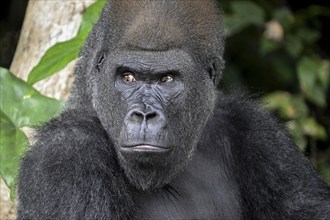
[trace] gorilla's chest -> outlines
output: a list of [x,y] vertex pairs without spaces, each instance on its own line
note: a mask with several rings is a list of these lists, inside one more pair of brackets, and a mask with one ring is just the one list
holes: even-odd
[[196,163],[192,162],[187,169],[176,178],[167,186],[155,192],[150,193],[144,192],[139,195],[137,203],[140,219],[232,219],[230,220],[240,219],[240,211],[239,193],[236,185],[226,176],[224,171],[208,163],[203,163],[203,167],[199,165],[202,163]]

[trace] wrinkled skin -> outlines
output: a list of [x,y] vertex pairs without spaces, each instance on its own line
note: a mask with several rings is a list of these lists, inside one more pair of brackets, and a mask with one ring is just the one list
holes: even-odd
[[[192,48],[182,44],[199,36],[179,36],[179,32],[183,33],[187,27],[178,18],[184,15],[186,6],[185,2],[170,1],[165,4],[160,1],[140,1],[140,5],[135,1],[120,3],[114,1],[110,8],[114,11],[128,10],[134,13],[140,9],[142,17],[138,14],[134,19],[126,14],[117,21],[117,17],[110,17],[109,20],[120,23],[129,20],[130,24],[114,47],[114,41],[112,33],[105,33],[100,49],[92,52],[95,57],[92,70],[86,81],[91,82],[93,106],[101,122],[114,144],[120,164],[124,169],[127,176],[137,188],[147,189],[156,188],[167,183],[187,165],[195,149],[203,128],[214,107],[216,92],[215,78],[219,77],[220,69],[215,69],[216,65],[221,67],[220,54],[212,54],[206,64],[195,62],[200,52],[197,47]],[[161,23],[164,18],[175,27],[149,31],[153,23]],[[207,1],[208,10],[215,18],[219,15],[213,11],[217,7],[212,1]],[[176,10],[176,16],[162,11],[164,6]],[[125,81],[125,77],[135,77],[133,82]],[[143,32],[150,32],[148,37],[139,35]],[[201,20],[189,15],[187,19],[196,20]],[[162,81],[165,77],[170,77],[170,81]],[[193,6],[200,6],[197,0]],[[145,23],[141,23],[139,19],[144,19]],[[200,10],[191,6],[192,10]],[[154,14],[160,18],[155,20]],[[214,44],[219,43],[220,37]],[[129,9],[124,7],[130,5]]]
[[[118,53],[100,54],[104,58],[98,65],[98,69],[94,75],[94,83],[93,104],[102,124],[114,143],[120,164],[124,169],[128,178],[139,188],[145,189],[154,188],[169,182],[187,163],[191,158],[201,132],[214,104],[213,96],[204,97],[204,94],[214,94],[214,85],[208,73],[194,64],[192,58],[187,54],[180,51],[152,52],[125,52]],[[188,115],[183,109],[187,108],[187,103],[195,103],[199,103],[204,106],[212,105],[207,108],[197,108]],[[188,90],[190,85],[197,81],[205,82],[200,89]],[[108,103],[109,97],[116,101]],[[176,129],[189,127],[195,129]],[[195,97],[204,98],[199,100]],[[114,118],[113,114],[119,116]]]
[[263,111],[256,102],[240,94],[223,95],[216,91],[223,67],[224,34],[221,17],[215,0],[110,0],[88,38],[75,71],[75,79],[72,91],[65,110],[60,115],[41,127],[37,133],[35,142],[22,159],[18,182],[18,219],[206,219],[307,219],[330,219],[330,189],[315,172],[307,159],[301,154],[283,129],[271,115]]

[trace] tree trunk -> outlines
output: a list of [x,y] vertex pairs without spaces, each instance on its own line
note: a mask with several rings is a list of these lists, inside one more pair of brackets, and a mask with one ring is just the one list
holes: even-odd
[[[42,1],[38,0],[30,0],[27,9],[19,41],[12,64],[10,68],[11,72],[22,79],[26,80],[30,71],[39,61],[48,48],[59,42],[65,41],[75,36],[78,30],[82,18],[82,14],[88,6],[95,2],[95,0],[85,0],[77,1],[59,0],[55,1],[47,0]],[[35,84],[35,88],[45,95],[55,98],[65,100],[69,93],[72,80],[73,67],[75,62],[73,60],[67,67],[56,74]],[[1,192],[0,197],[0,219],[15,219],[15,205],[10,202],[9,197],[9,191],[0,178],[0,188]]]
[[[32,69],[39,61],[48,48],[54,45],[55,43],[65,41],[75,36],[78,30],[82,17],[82,12],[95,0],[75,1],[69,1],[65,0],[55,1],[48,1],[30,0],[27,9],[26,15],[17,49],[10,69],[14,74],[25,80]],[[44,94],[59,99],[65,99],[68,94],[72,76],[73,65],[72,63],[68,65],[69,66],[53,76],[39,82],[34,86]]]

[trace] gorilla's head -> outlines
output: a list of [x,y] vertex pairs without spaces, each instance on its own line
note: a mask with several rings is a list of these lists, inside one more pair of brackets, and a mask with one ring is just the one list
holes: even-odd
[[109,1],[103,12],[99,21],[95,26],[84,49],[78,70],[83,72],[76,80],[76,88],[79,81],[85,81],[88,90],[76,89],[76,96],[80,96],[80,103],[91,102],[98,117],[113,143],[121,166],[130,182],[136,187],[142,189],[153,189],[167,183],[179,172],[184,168],[191,158],[207,120],[213,109],[216,96],[216,85],[220,75],[221,64],[223,49],[223,31],[217,6],[215,2],[210,0],[139,0]]

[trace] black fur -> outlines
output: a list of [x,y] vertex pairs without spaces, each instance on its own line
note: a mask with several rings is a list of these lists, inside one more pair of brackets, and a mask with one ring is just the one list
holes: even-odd
[[279,123],[270,115],[262,110],[257,103],[243,95],[225,95],[217,93],[216,88],[223,66],[222,57],[224,45],[220,13],[216,9],[216,1],[208,0],[124,0],[111,0],[105,8],[98,23],[94,27],[81,55],[71,96],[66,109],[59,117],[50,121],[39,130],[34,144],[23,158],[18,181],[18,219],[241,219],[330,219],[330,190],[314,171],[309,162],[298,150]]

